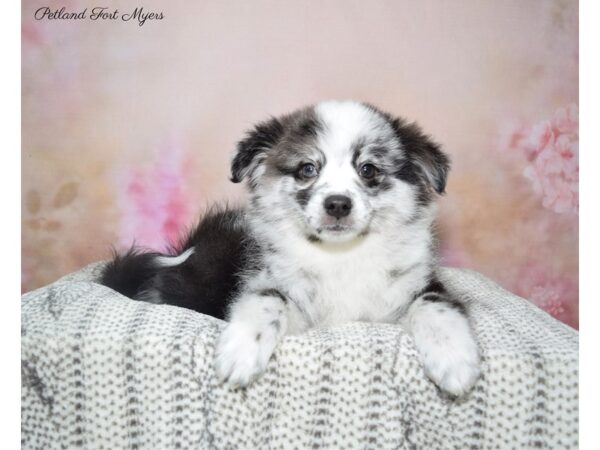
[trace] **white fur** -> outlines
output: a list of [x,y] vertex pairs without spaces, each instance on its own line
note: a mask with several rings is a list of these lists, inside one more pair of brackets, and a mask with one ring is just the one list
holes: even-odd
[[307,243],[304,237],[288,232],[287,238],[276,243],[282,251],[267,257],[267,263],[279,285],[284,286],[296,303],[300,302],[313,323],[329,325],[355,320],[380,320],[391,311],[401,307],[409,300],[415,284],[419,283],[429,272],[429,265],[424,262],[407,276],[390,283],[388,271],[392,266],[402,270],[428,259],[429,235],[416,225],[413,230],[409,230],[404,239],[393,239],[391,234],[371,234],[342,243]]
[[392,131],[382,119],[359,103],[352,101],[337,101],[333,100],[320,103],[316,108],[316,112],[328,126],[328,132],[321,135],[318,144],[325,152],[328,156],[333,156],[340,160],[345,159],[348,155],[348,150],[357,136],[375,134],[373,133],[382,134],[387,137],[391,136]]
[[154,259],[155,263],[160,267],[173,267],[178,265],[186,261],[194,252],[194,248],[192,247],[179,254],[181,255],[171,257],[163,256],[159,256]]
[[479,352],[469,325],[464,316],[451,307],[443,303],[432,303],[417,299],[410,307],[404,322],[414,337],[416,346],[419,351],[425,371],[430,378],[445,391],[456,396],[462,395],[470,389],[480,375],[479,362]]
[[230,320],[219,339],[216,356],[216,372],[220,379],[234,386],[245,386],[253,380],[264,371],[273,352],[286,331],[288,319],[284,307],[279,298],[251,294],[240,297],[234,304],[230,313]]

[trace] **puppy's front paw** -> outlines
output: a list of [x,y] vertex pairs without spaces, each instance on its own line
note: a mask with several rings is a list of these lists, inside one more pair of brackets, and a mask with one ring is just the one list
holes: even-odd
[[444,391],[453,396],[459,397],[470,391],[481,374],[479,363],[479,356],[477,348],[473,346],[468,348],[456,349],[451,350],[446,348],[447,351],[434,351],[423,356],[423,365],[426,373],[431,380]]
[[248,385],[264,372],[277,343],[276,338],[270,330],[259,330],[254,327],[241,323],[229,323],[222,333],[218,341],[216,351],[216,374],[221,381],[237,387],[243,387]]

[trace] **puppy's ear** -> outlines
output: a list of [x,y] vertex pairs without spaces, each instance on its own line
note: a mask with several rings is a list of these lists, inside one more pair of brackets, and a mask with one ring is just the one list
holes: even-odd
[[[405,123],[402,119],[395,119],[392,124],[401,143],[405,152],[407,161],[410,166],[418,171],[421,179],[425,181],[429,187],[439,194],[443,194],[445,190],[448,172],[450,168],[450,161],[448,156],[442,152],[439,145],[428,136],[424,134],[418,125]],[[407,166],[402,169],[407,171]]]
[[271,119],[260,123],[247,133],[245,138],[237,144],[237,149],[231,165],[231,181],[238,183],[242,181],[246,176],[251,175],[256,168],[265,158],[268,151],[275,146],[282,136],[284,131],[284,127],[280,120],[276,118]]

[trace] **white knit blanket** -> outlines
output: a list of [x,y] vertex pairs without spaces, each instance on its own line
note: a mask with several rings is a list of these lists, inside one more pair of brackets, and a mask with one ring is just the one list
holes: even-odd
[[483,376],[465,399],[453,400],[443,395],[424,375],[412,339],[399,325],[357,323],[313,330],[303,335],[286,338],[276,352],[265,375],[248,388],[235,390],[219,384],[214,377],[213,358],[215,341],[225,322],[184,309],[132,301],[95,282],[100,265],[95,264],[41,289],[23,295],[22,302],[22,448],[52,449],[56,448],[241,449],[293,448],[362,449],[510,449],[543,448],[572,449],[578,447],[578,333],[519,297],[514,296],[475,272],[444,268],[441,275],[449,290],[466,301],[483,355]]

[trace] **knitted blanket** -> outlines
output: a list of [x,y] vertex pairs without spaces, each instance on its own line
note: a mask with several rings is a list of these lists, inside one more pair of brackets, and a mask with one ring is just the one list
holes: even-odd
[[233,389],[216,382],[213,365],[215,341],[225,322],[182,308],[132,301],[95,282],[100,265],[95,264],[22,297],[22,448],[139,448],[158,449],[181,448],[263,449],[270,448],[387,449],[574,448],[578,447],[578,333],[523,299],[516,297],[477,273],[458,269],[443,269],[440,276],[450,291],[465,301],[482,351],[483,375],[469,395],[456,401],[446,396],[424,375],[412,339],[399,325],[356,323],[314,330],[305,334],[286,338],[276,352],[264,376],[246,389]]

